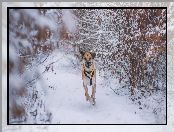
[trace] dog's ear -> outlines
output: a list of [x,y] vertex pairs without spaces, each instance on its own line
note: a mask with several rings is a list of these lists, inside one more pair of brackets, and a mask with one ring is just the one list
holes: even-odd
[[96,55],[96,53],[92,53],[91,51],[92,58],[94,59]]
[[80,51],[80,52],[82,59],[85,53],[84,51]]

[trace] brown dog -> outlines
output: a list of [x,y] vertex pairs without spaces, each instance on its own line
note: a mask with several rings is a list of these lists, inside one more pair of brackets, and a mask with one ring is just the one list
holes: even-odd
[[[91,102],[91,100],[93,105],[95,104],[95,100],[96,86],[96,67],[94,61],[95,53],[87,52],[81,52],[82,58],[82,74],[83,86],[85,90],[85,92],[86,100]],[[88,91],[88,86],[92,86],[92,93],[91,97],[89,96]]]

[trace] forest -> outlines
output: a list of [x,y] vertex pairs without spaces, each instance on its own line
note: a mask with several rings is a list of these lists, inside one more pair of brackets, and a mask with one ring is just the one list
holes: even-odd
[[[167,77],[166,56],[166,20],[166,8],[137,8],[133,9],[125,8],[113,8],[93,9],[89,8],[79,9],[55,9],[38,8],[34,9],[8,9],[8,16],[9,20],[8,29],[8,50],[9,94],[8,110],[9,116],[8,120],[10,124],[78,124],[149,124],[166,124],[166,88]],[[80,51],[90,51],[96,53],[95,59],[97,70],[97,91],[96,100],[97,104],[93,107],[87,104],[84,98],[84,91],[82,87],[81,72],[81,56]]]

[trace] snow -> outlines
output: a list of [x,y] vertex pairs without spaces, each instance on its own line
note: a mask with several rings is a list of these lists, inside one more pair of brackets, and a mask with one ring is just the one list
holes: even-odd
[[[68,62],[69,58],[74,56],[62,53],[55,51],[43,65],[47,65],[53,62],[58,61],[52,65],[53,69],[43,74],[42,79],[45,85],[44,86],[47,91],[45,97],[46,108],[52,113],[52,119],[51,123],[59,124],[110,124],[132,124],[136,123],[138,124],[145,123],[149,124],[151,123],[156,123],[152,114],[148,113],[144,110],[139,110],[135,104],[132,104],[130,100],[124,96],[118,96],[112,91],[102,86],[104,79],[100,77],[97,71],[97,86],[96,99],[97,103],[94,107],[88,102],[86,102],[84,94],[84,90],[82,86],[81,71],[77,69],[72,68],[71,61]],[[41,66],[39,69],[42,71],[45,68]],[[146,114],[146,117],[142,116]],[[41,87],[40,85],[36,87]],[[90,91],[92,89],[89,87]],[[41,94],[40,97],[41,99]]]
[[65,26],[69,32],[74,33],[75,32],[77,28],[76,27],[77,21],[76,23],[75,15],[73,15],[71,10],[63,9],[62,11],[63,15],[62,19],[65,25]]
[[22,11],[26,13],[25,14],[34,19],[35,23],[39,23],[39,26],[43,27],[46,26],[50,27],[53,31],[54,30],[56,26],[56,23],[52,20],[50,19],[52,18],[47,18],[43,16],[40,15],[38,11],[39,10],[33,9],[25,9]]

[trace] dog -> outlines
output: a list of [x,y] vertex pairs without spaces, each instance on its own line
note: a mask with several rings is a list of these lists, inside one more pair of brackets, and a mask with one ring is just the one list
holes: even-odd
[[[96,55],[95,53],[89,52],[81,52],[83,51],[80,52],[82,56],[82,74],[83,86],[85,91],[86,101],[90,101],[90,102],[92,101],[93,106],[96,102],[95,101],[96,85],[96,66],[94,60],[94,59]],[[89,96],[88,91],[88,86],[92,86],[92,92],[91,96]]]

